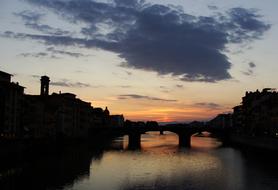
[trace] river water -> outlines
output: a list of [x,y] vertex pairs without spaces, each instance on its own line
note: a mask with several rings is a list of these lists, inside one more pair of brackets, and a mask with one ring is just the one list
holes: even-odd
[[250,189],[259,190],[278,189],[278,157],[270,153],[264,153],[228,147],[223,147],[221,142],[214,138],[206,136],[194,136],[191,138],[192,148],[178,148],[178,138],[174,133],[169,133],[162,135],[154,132],[142,135],[141,148],[136,150],[128,150],[128,138],[126,137],[116,139],[110,144],[102,149],[97,149],[85,146],[79,146],[62,151],[58,153],[52,154],[17,164],[7,170],[0,170],[0,190],[26,189],[47,190],[137,190],[149,190],[153,189],[166,190],[244,190]]

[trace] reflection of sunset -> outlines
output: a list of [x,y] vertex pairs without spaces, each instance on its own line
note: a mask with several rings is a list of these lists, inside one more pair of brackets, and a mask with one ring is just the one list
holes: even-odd
[[[165,130],[164,135],[160,135],[159,132],[147,132],[146,134],[142,134],[141,137],[141,151],[144,152],[154,154],[170,154],[177,153],[179,150],[179,139],[177,134],[170,132],[166,131]],[[209,134],[204,134],[208,136],[204,136],[200,137],[192,135],[191,140],[191,148],[196,149],[207,149],[216,148],[220,146],[221,146],[221,142],[216,139],[211,138],[210,139]],[[128,136],[125,136],[123,141],[123,145],[124,149],[128,149]]]
[[[154,182],[166,181],[167,184],[176,183],[181,183],[185,180],[193,180],[197,185],[201,182],[220,179],[218,173],[215,174],[216,168],[218,168],[222,171],[225,166],[220,158],[208,151],[196,151],[193,149],[180,149],[178,146],[178,137],[175,133],[165,132],[165,135],[161,135],[157,132],[148,132],[148,133],[141,135],[141,150],[131,151],[126,149],[123,151],[111,151],[105,153],[101,162],[97,163],[94,162],[91,166],[91,172],[90,179],[86,182],[93,184],[97,187],[101,185],[105,189],[126,189],[122,187],[131,185],[131,189],[138,189],[132,186],[138,184],[143,186],[143,189],[152,189]],[[127,148],[128,138],[126,135],[123,140],[124,147]],[[196,138],[192,136],[192,141],[196,141]],[[200,141],[206,138],[200,138]],[[215,139],[211,139],[213,142]]]
[[206,149],[215,148],[221,146],[222,144],[221,142],[214,139],[212,140],[211,138],[207,137],[198,137],[194,136],[192,137],[191,138],[191,148]]
[[[148,153],[157,154],[169,154],[176,153],[178,150],[178,136],[174,133],[168,132],[164,132],[164,135],[159,135],[159,132],[149,132],[145,134],[142,134],[141,137],[141,151]],[[128,136],[125,136],[124,139],[123,144],[124,142],[124,149],[127,149],[128,147]]]
[[148,152],[158,154],[172,154],[177,152],[178,150],[178,137],[176,134],[168,132],[166,132],[164,133],[168,135],[159,135],[159,133],[157,132],[149,132],[149,133],[141,135],[141,150],[144,152]]

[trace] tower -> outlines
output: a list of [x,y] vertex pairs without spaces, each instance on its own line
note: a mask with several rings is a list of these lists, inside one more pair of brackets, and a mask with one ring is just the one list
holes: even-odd
[[45,96],[49,95],[49,84],[50,80],[48,76],[42,76],[40,80],[41,80],[41,91],[40,95]]
[[106,107],[104,111],[105,116],[109,116],[110,114],[110,113],[107,107]]

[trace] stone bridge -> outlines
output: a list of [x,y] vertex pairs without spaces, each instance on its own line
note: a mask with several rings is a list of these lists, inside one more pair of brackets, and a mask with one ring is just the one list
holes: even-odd
[[191,137],[193,134],[200,133],[206,131],[212,133],[216,136],[221,138],[224,139],[227,137],[228,131],[227,129],[217,127],[205,126],[195,126],[184,124],[173,124],[175,125],[155,126],[140,126],[134,127],[108,128],[101,128],[102,133],[102,135],[104,131],[107,135],[118,136],[128,135],[129,139],[129,146],[130,148],[134,147],[135,148],[140,147],[141,141],[141,134],[152,131],[157,131],[161,133],[162,135],[164,131],[167,131],[172,132],[177,134],[179,138],[179,146],[184,147],[190,147],[191,145]]

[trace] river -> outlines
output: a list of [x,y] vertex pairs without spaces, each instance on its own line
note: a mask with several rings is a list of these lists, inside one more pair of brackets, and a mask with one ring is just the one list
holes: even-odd
[[161,135],[155,132],[145,134],[141,136],[141,148],[136,150],[128,150],[128,137],[115,139],[112,143],[102,149],[96,149],[89,146],[83,146],[81,145],[67,149],[57,153],[18,163],[9,169],[0,170],[0,190],[6,190],[25,189],[48,190],[141,190],[150,190],[154,189],[165,190],[243,190],[251,189],[256,190],[263,190],[278,189],[278,156],[271,153],[264,153],[228,147],[223,147],[221,142],[214,138],[207,136],[194,136],[191,138],[192,148],[179,148],[177,135],[172,133],[168,133]]

